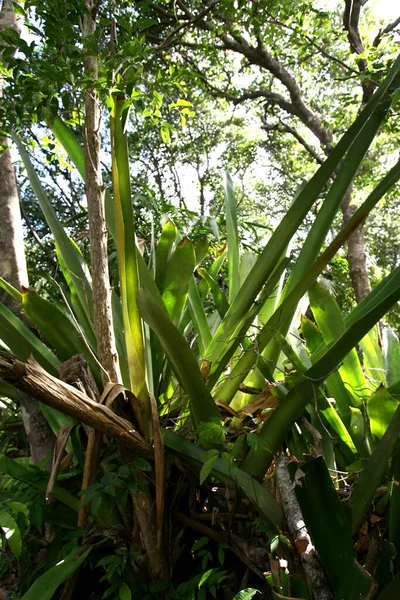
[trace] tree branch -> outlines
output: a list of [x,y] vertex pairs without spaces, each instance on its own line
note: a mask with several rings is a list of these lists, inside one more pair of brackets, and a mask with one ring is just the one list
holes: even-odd
[[[176,35],[178,33],[182,30],[186,30],[191,26],[195,24],[202,19],[218,4],[219,0],[212,0],[209,4],[204,7],[197,15],[191,16],[182,23],[177,26],[169,33],[165,39],[156,49],[157,52],[171,45],[173,42]],[[184,35],[185,31],[181,34]]]
[[324,161],[314,149],[295,129],[288,125],[283,123],[271,125],[265,124],[263,127],[264,130],[269,131],[277,131],[281,133],[287,133],[293,136],[306,150],[318,164],[323,164]]
[[[322,125],[321,120],[318,115],[311,110],[305,103],[301,90],[296,80],[280,61],[272,56],[267,50],[260,38],[256,47],[252,45],[242,36],[224,32],[219,33],[214,24],[203,18],[201,18],[196,21],[196,27],[204,31],[214,33],[221,41],[225,49],[230,50],[245,57],[250,65],[256,65],[269,72],[284,85],[290,96],[290,101],[285,101],[285,110],[292,106],[294,107],[290,112],[298,117],[316,136],[320,141],[322,145],[330,149],[332,144],[332,133]],[[184,12],[188,19],[195,19],[195,17],[181,0],[177,0],[177,4]],[[276,104],[282,105],[275,101]]]
[[9,382],[19,389],[38,399],[45,404],[86,424],[107,436],[116,438],[119,442],[132,449],[142,456],[152,459],[153,455],[151,447],[137,432],[129,421],[117,415],[109,408],[98,403],[74,387],[49,374],[31,356],[25,364],[7,353],[0,353],[0,375],[4,380]]
[[280,94],[266,90],[261,89],[259,90],[250,91],[245,91],[245,93],[238,97],[232,95],[224,94],[224,96],[232,101],[234,105],[239,104],[249,99],[253,99],[262,98],[266,99],[268,104],[277,105],[279,106],[288,113],[297,116],[297,112],[295,106],[288,101]]
[[287,29],[297,34],[301,34],[306,39],[308,43],[312,46],[326,58],[327,58],[333,62],[335,62],[345,70],[354,74],[358,76],[359,75],[358,71],[349,66],[344,62],[335,56],[328,52],[313,40],[310,36],[303,34],[303,32],[299,32],[296,28],[282,22],[274,18],[272,14],[268,13],[267,14],[270,20],[275,24],[285,29]]
[[383,36],[384,35],[393,31],[400,23],[400,15],[396,20],[390,23],[383,29],[379,31],[373,42],[373,46],[376,48],[378,47],[380,43]]
[[294,107],[296,116],[313,132],[323,145],[330,146],[332,142],[332,137],[330,132],[322,126],[320,118],[308,108],[304,101],[300,88],[296,80],[279,61],[271,56],[264,46],[256,47],[251,46],[243,37],[238,36],[234,39],[225,34],[221,34],[221,39],[228,48],[246,57],[250,64],[259,66],[269,72],[283,84],[289,93],[291,101],[291,105]]
[[[366,4],[366,0],[345,0],[345,8],[343,16],[343,25],[348,34],[347,36],[350,46],[351,52],[360,55],[366,50],[362,41],[359,29],[359,22],[361,10],[361,7]],[[376,83],[370,79],[365,80],[361,79],[361,84],[363,92],[363,97],[362,101],[364,105],[369,101],[376,87]],[[367,61],[363,58],[358,58],[357,63],[360,74],[366,73],[367,68]]]
[[348,33],[348,39],[350,44],[350,48],[353,53],[362,54],[365,50],[359,30],[359,21],[362,3],[361,0],[345,0],[345,10],[343,16],[343,24],[345,29]]

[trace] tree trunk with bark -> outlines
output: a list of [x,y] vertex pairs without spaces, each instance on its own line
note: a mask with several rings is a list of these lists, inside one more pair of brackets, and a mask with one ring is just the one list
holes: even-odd
[[[365,244],[364,225],[361,225],[349,238],[347,245],[347,258],[349,266],[349,272],[355,293],[356,301],[359,302],[370,293],[371,289],[367,266],[367,260]],[[357,210],[357,206],[351,203],[351,191],[345,197],[341,207],[344,223],[347,223]]]
[[[101,137],[100,132],[101,115],[98,96],[94,85],[89,85],[84,94],[85,115],[84,138],[85,166],[85,180],[89,222],[89,232],[93,288],[94,318],[99,359],[112,382],[119,382],[120,376],[112,320],[107,247],[107,234],[104,210],[104,188],[101,175],[100,154]],[[135,517],[140,527],[141,537],[146,553],[149,573],[155,583],[169,578],[166,557],[162,549],[157,544],[154,504],[150,492],[140,492],[132,495]],[[86,12],[82,20],[82,32],[84,39],[92,41],[96,31],[96,13],[99,3],[92,0],[86,0]],[[85,56],[84,63],[85,74],[95,83],[98,76],[98,60],[96,55]],[[91,464],[91,471],[95,473],[96,465]],[[87,460],[91,460],[87,453]]]
[[[111,291],[109,277],[107,246],[107,232],[105,220],[104,201],[104,186],[101,173],[100,154],[101,138],[100,134],[101,118],[101,112],[97,92],[94,85],[88,87],[84,93],[85,118],[84,133],[85,181],[88,210],[91,269],[93,281],[94,322],[99,359],[110,380],[115,383],[120,381],[120,375],[112,320],[111,299]],[[89,39],[94,36],[96,29],[96,11],[99,3],[92,0],[86,0],[87,11],[82,20],[82,34],[84,38]],[[89,55],[84,58],[84,66],[85,74],[95,83],[98,77],[98,63],[97,56]]]
[[[6,149],[1,150],[0,165],[0,276],[19,290],[23,286],[28,288],[28,277],[24,249],[23,232],[19,201],[19,197],[14,168],[12,163],[10,150],[8,148],[9,140],[3,136],[0,140],[1,147]],[[17,398],[21,406],[22,417],[33,460],[36,464],[47,457],[51,458],[45,466],[49,471],[55,442],[55,437],[49,425],[41,412],[39,402],[32,397],[18,390]],[[9,0],[4,0],[0,12],[0,30],[9,27],[20,33],[20,22],[13,9],[13,3]],[[0,301],[21,318],[22,315],[21,305],[0,288]],[[2,95],[3,80],[0,78],[0,95]]]
[[[10,142],[6,137],[0,135],[0,214],[1,218],[0,239],[0,275],[8,282],[18,289],[22,286],[28,287],[28,277],[24,250],[23,233],[18,191],[14,169],[9,148]],[[1,7],[0,16],[0,31],[6,28],[11,28],[20,33],[20,27],[19,20],[14,12],[11,0],[4,0]],[[0,288],[0,301],[11,310],[21,316],[21,306],[4,291]],[[0,77],[0,97],[2,96],[3,86],[3,78]]]
[[[10,150],[7,148],[2,151],[0,158],[0,217],[1,221],[0,236],[0,276],[19,290],[21,286],[28,287],[28,279],[24,249],[23,233],[18,191],[15,176],[14,167],[12,163]],[[21,305],[6,292],[0,289],[0,301],[16,314],[21,315]],[[10,141],[2,137],[0,144],[4,148]]]

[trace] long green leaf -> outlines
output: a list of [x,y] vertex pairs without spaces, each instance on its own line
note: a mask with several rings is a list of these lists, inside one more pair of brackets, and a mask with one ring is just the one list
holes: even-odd
[[353,569],[347,577],[342,580],[342,584],[336,593],[335,600],[340,600],[344,599],[349,600],[358,600],[361,598],[366,598],[371,597],[371,595],[374,591],[375,587],[373,578],[371,576],[360,564],[355,561]]
[[130,384],[129,371],[126,358],[127,356],[124,332],[124,330],[121,301],[115,291],[112,291],[111,298],[112,316],[114,332],[119,361],[121,375],[122,381],[125,387],[129,388]]
[[382,438],[388,427],[399,405],[399,401],[392,396],[382,385],[375,392],[367,401],[367,410],[372,434],[379,439]]
[[[355,346],[364,335],[381,319],[384,314],[392,308],[400,298],[400,267],[398,267],[381,283],[385,293],[376,295],[373,304],[367,296],[365,310],[357,310],[357,319],[354,318],[346,323],[347,327],[346,330],[334,344],[329,346],[324,354],[310,370],[309,374],[317,379],[319,378],[319,374],[326,373],[326,365],[339,364],[350,350]],[[361,306],[362,302],[357,307]]]
[[[310,302],[310,307],[325,343],[328,344],[338,339],[340,335],[344,333],[345,329],[345,324],[340,309],[335,300],[326,288],[316,282],[310,288],[308,293]],[[362,406],[363,402],[370,394],[372,390],[365,377],[356,350],[352,349],[344,359],[339,369],[339,373],[346,389],[350,392],[353,406],[358,407]]]
[[400,380],[400,345],[398,337],[395,332],[391,327],[385,327],[383,330],[383,349],[384,367],[388,386],[390,386],[397,381]]
[[[354,322],[362,320],[366,314],[370,312],[371,308],[381,301],[383,299],[387,297],[398,280],[399,274],[399,268],[395,268],[385,277],[381,281],[378,285],[374,287],[370,293],[357,305],[345,319],[346,328],[349,328]],[[325,353],[324,349],[321,354]]]
[[51,600],[59,586],[72,576],[86,559],[91,550],[91,547],[85,550],[78,547],[73,550],[62,560],[38,578],[24,595],[21,600],[46,600]]
[[31,330],[6,307],[0,303],[0,338],[18,359],[24,362],[32,354],[39,363],[44,368],[50,373],[57,376],[57,371],[55,368],[60,362],[59,360],[49,348],[35,336]]
[[400,432],[400,405],[396,411],[385,433],[379,441],[360,474],[349,500],[349,506],[351,509],[353,535],[357,532],[367,512],[370,507],[378,486],[380,485],[387,467],[387,462],[392,455],[398,440]]
[[[345,319],[346,330],[348,329],[357,322],[361,322],[377,304],[386,300],[388,295],[391,295],[393,291],[399,283],[400,268],[398,266],[378,284],[351,312]],[[329,346],[323,345],[315,351],[315,360],[318,361],[329,351]]]
[[4,510],[0,510],[0,527],[3,531],[3,533],[12,552],[14,556],[19,557],[21,553],[22,549],[22,542],[21,533],[17,524],[15,520],[10,513]]
[[[56,138],[64,148],[72,162],[75,166],[80,174],[83,180],[85,176],[84,155],[83,149],[72,129],[59,117],[50,116],[49,125],[53,132]],[[108,189],[105,189],[105,216],[108,229],[114,240],[116,239],[116,230],[114,209],[114,205]]]
[[[63,146],[84,181],[84,152],[74,133],[60,117],[52,117],[50,121],[50,125],[56,138]],[[127,356],[125,340],[120,339],[123,332],[121,309],[119,300],[113,293],[112,302],[114,329],[117,347],[122,378],[125,386],[129,386],[129,371],[127,363]],[[161,296],[158,292],[157,287],[141,254],[137,251],[136,256],[141,281],[152,293],[159,303],[162,304]],[[116,242],[117,236],[114,203],[108,189],[105,190],[105,215],[107,226],[112,237]],[[63,270],[68,282],[68,269]],[[73,287],[70,285],[72,296],[72,300],[74,303]],[[81,324],[81,318],[77,319]]]
[[[55,243],[58,262],[60,266],[65,279],[69,288],[70,292],[69,300],[72,308],[80,327],[84,333],[86,339],[92,349],[96,354],[97,348],[97,343],[93,323],[89,320],[80,300],[79,295],[75,286],[74,280],[65,262],[57,244]],[[80,250],[73,240],[70,241],[76,249],[77,253],[81,254]],[[61,290],[60,285],[59,288]]]
[[42,211],[53,235],[56,243],[68,269],[81,303],[89,320],[92,321],[92,293],[90,277],[88,269],[82,257],[66,233],[56,214],[56,213],[39,180],[24,146],[18,136],[12,135],[27,172],[31,185]]
[[[229,344],[217,366],[209,378],[209,387],[214,386],[225,369],[239,345],[242,344],[245,351],[244,356],[248,354],[253,354],[251,346],[246,337],[248,330],[256,318],[261,307],[265,306],[266,301],[270,295],[275,293],[276,288],[281,277],[287,266],[290,259],[286,256],[276,267],[273,272],[267,283],[262,290],[258,298],[240,325],[234,332],[233,337],[233,341]],[[218,392],[218,399],[228,404],[235,394],[238,388],[237,382],[233,381],[233,377],[242,376],[242,381],[248,372],[250,374],[251,368],[243,374],[237,373],[237,365],[232,371],[230,376],[221,387]],[[272,380],[272,375],[270,372],[266,373],[268,369],[268,365],[263,365],[265,376],[268,380]],[[240,359],[237,363],[238,366],[244,359]]]
[[[223,384],[221,391],[228,402],[234,395],[243,379],[259,359],[261,350],[264,357],[264,350],[271,340],[271,331],[277,329],[282,333],[286,331],[292,317],[300,300],[304,295],[356,227],[360,225],[383,196],[400,178],[400,160],[396,165],[390,170],[371,193],[367,199],[346,224],[333,241],[320,257],[310,268],[278,307],[257,336],[256,344],[257,352],[247,352],[237,364],[231,373],[231,377]],[[397,276],[394,271],[378,285],[372,291],[352,312],[345,320],[347,328],[353,320],[358,320],[363,314],[367,314],[370,306],[374,306],[377,298],[385,296],[391,285],[391,279]],[[327,350],[324,346],[315,352],[315,360],[319,359]],[[269,363],[276,362],[276,352],[271,356],[265,357]]]
[[219,314],[222,319],[227,311],[229,307],[229,303],[227,299],[214,277],[204,268],[199,268],[198,273],[208,285],[214,299],[215,305]]
[[[158,259],[156,259],[156,265],[158,265],[158,287],[140,252],[137,252],[137,256],[140,284],[148,290],[156,301],[160,309],[166,309],[160,292],[164,290],[165,279],[167,270],[168,262],[178,236],[178,232],[174,223],[169,219],[164,226],[163,231],[157,245]],[[159,341],[153,332],[148,330],[146,334],[147,338],[146,349],[146,357],[147,375],[154,394],[158,397],[160,390],[161,377],[165,356]]]
[[138,307],[143,318],[149,325],[160,340],[175,373],[190,398],[191,414],[196,426],[201,422],[214,421],[220,421],[219,412],[207,388],[195,358],[188,343],[173,324],[165,310],[160,309],[156,302],[148,291],[142,287],[138,295]]
[[225,196],[225,208],[226,222],[228,257],[228,275],[229,297],[229,303],[231,304],[236,296],[240,288],[240,275],[239,240],[237,222],[237,213],[236,200],[234,191],[233,182],[229,173],[225,171],[225,184],[224,188]]
[[86,359],[94,377],[99,386],[101,386],[101,376],[99,366],[96,360],[73,323],[55,304],[43,298],[31,289],[23,289],[22,296],[22,305],[25,313],[28,317],[55,350],[61,359],[64,361],[76,354],[82,354]]
[[363,366],[367,377],[376,384],[386,383],[386,379],[382,353],[378,340],[378,328],[375,327],[361,340],[359,344],[363,354]]
[[[323,457],[318,457],[300,466],[302,475],[294,489],[302,511],[307,528],[310,534],[330,583],[334,591],[339,590],[344,581],[357,577],[357,570],[351,532],[343,507],[338,497]],[[358,593],[366,593],[370,590],[372,583],[372,578],[365,573],[364,577],[360,577]],[[294,465],[292,471],[296,471]]]
[[388,585],[384,589],[378,597],[378,600],[393,600],[400,596],[400,573],[398,573]]
[[131,191],[127,137],[123,127],[122,107],[124,103],[124,98],[115,94],[112,98],[112,109],[110,117],[111,135],[112,169],[116,227],[121,297],[125,334],[126,346],[131,388],[136,397],[142,402],[145,426],[149,430],[151,413],[150,404],[146,382],[144,344],[141,321],[136,302],[139,289],[139,279]]
[[[345,386],[339,373],[335,371],[326,378],[326,386],[331,397],[334,398],[341,416],[346,423],[350,424],[350,410],[349,408],[352,404],[352,398],[349,391]],[[323,341],[323,339],[317,327],[314,323],[304,316],[301,316],[301,331],[306,341],[306,346],[311,358],[312,363],[316,363],[315,355],[316,351]]]
[[160,307],[164,306],[161,295],[154,280],[150,271],[145,261],[140,252],[137,252],[137,258],[139,274],[139,278],[142,286],[149,290],[154,298],[157,302]]
[[168,219],[164,226],[156,247],[156,275],[155,279],[156,283],[161,295],[164,290],[167,271],[170,258],[178,238],[178,231],[176,226],[172,220]]
[[356,449],[353,440],[347,428],[333,406],[330,403],[328,399],[324,396],[320,395],[318,403],[318,408],[322,415],[323,415],[327,422],[337,434],[342,442],[344,442],[348,447],[355,455]]
[[178,326],[186,303],[189,288],[189,284],[192,278],[196,262],[195,252],[193,243],[187,238],[184,238],[177,246],[169,261],[162,298],[168,313],[173,323]]
[[[188,302],[185,307],[179,323],[179,329],[185,336],[190,335],[190,328],[193,327],[197,335],[198,348],[202,347],[200,355],[204,356],[206,348],[211,340],[211,336],[210,327],[204,309],[201,295],[200,294],[200,286],[195,283],[194,277],[192,277],[189,285]],[[209,244],[207,238],[201,238],[195,246],[195,258],[196,266],[201,264],[208,254]],[[204,334],[208,340],[205,345],[201,337]],[[198,270],[196,269],[197,275]]]
[[[206,350],[212,340],[211,329],[217,327],[220,321],[216,319],[215,313],[210,317],[206,317],[203,305],[210,289],[214,299],[218,312],[223,316],[226,312],[228,308],[228,302],[215,279],[219,272],[225,259],[225,252],[223,252],[214,262],[208,270],[201,268],[197,268],[196,273],[202,277],[195,287],[197,287],[198,299],[194,293],[191,298],[190,293],[190,289],[195,290],[191,282],[189,289],[189,299],[190,305],[184,313],[180,322],[179,328],[187,337],[188,329],[192,324],[199,337],[201,335],[203,339],[199,339],[200,345],[204,346],[201,350],[201,356],[204,357]],[[201,262],[196,251],[196,264]],[[196,307],[196,315],[195,313],[193,303]],[[144,288],[148,286],[143,283]]]
[[49,125],[53,132],[56,138],[61,144],[63,146],[72,162],[75,166],[83,179],[84,179],[85,166],[84,161],[84,155],[82,147],[71,128],[58,116],[50,115]]
[[[5,306],[0,303],[0,338],[8,347],[17,358],[23,362],[27,360],[31,353],[40,365],[53,375],[58,376],[56,368],[60,361],[50,349],[33,334],[31,330],[10,311]],[[41,410],[53,431],[57,434],[60,428],[71,423],[71,419],[57,410],[40,403]],[[16,398],[16,389],[11,396]],[[7,387],[3,390],[7,393]],[[6,385],[3,381],[2,385]]]
[[190,314],[193,325],[198,337],[197,338],[200,354],[202,358],[211,340],[211,332],[196,283],[194,276],[192,276],[189,285],[188,297]]
[[195,245],[196,266],[198,266],[208,257],[209,253],[209,242],[207,238],[208,237],[202,237]]
[[5,291],[18,302],[21,302],[21,296],[20,291],[15,288],[1,277],[0,278],[0,287]]

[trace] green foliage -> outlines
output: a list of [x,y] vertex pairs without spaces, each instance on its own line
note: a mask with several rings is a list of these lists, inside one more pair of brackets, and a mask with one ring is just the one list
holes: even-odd
[[[374,388],[366,380],[354,347],[400,295],[396,271],[344,320],[337,305],[326,290],[314,282],[329,258],[313,262],[324,241],[324,230],[332,220],[348,180],[354,173],[382,118],[380,99],[396,77],[397,63],[380,90],[321,169],[299,195],[288,214],[258,259],[240,253],[232,184],[228,177],[226,209],[230,215],[228,226],[228,279],[236,284],[225,298],[229,309],[224,313],[214,304],[212,313],[203,312],[212,338],[207,346],[194,310],[193,291],[201,304],[213,279],[211,272],[196,284],[192,276],[196,261],[204,258],[205,252],[186,239],[179,241],[180,235],[174,224],[168,221],[152,256],[155,279],[148,289],[139,289],[139,280],[151,282],[151,272],[132,245],[133,235],[127,224],[132,223],[126,143],[121,126],[121,114],[115,111],[113,151],[114,193],[121,198],[116,203],[116,219],[123,309],[122,313],[131,381],[142,389],[137,373],[153,367],[153,390],[165,390],[158,398],[164,409],[178,407],[181,418],[197,437],[197,446],[168,431],[163,432],[166,447],[200,470],[200,487],[210,476],[217,481],[232,482],[244,491],[268,525],[272,536],[277,537],[276,525],[282,522],[282,512],[276,501],[254,478],[266,471],[275,452],[314,396],[324,409],[328,427],[332,425],[348,448],[359,448],[362,456],[371,455],[351,499],[354,529],[358,527],[384,474],[385,466],[393,451],[397,425],[392,420],[375,449],[369,425],[360,408]],[[276,349],[265,355],[271,358],[279,347],[299,372],[298,380],[286,376],[281,394],[287,397],[257,433],[245,429],[245,439],[249,450],[240,469],[234,461],[243,451],[242,443],[226,445],[227,427],[222,425],[213,395],[227,402],[237,394],[241,377],[234,377],[242,362],[255,353],[248,331],[282,274],[284,266],[275,270],[274,260],[283,256],[288,242],[349,145],[348,161],[333,183],[329,210],[321,209],[318,228],[312,230],[280,299],[281,304],[264,325],[258,337],[264,349],[270,340]],[[91,512],[96,517],[107,497],[124,512],[130,493],[135,495],[144,482],[137,472],[153,470],[147,461],[137,457],[132,464],[109,469],[101,479],[81,492],[84,506],[91,504]],[[309,369],[304,363],[284,337],[299,301],[308,289],[311,308],[322,336],[316,339]],[[197,588],[197,597],[203,597],[206,585],[213,596],[227,575],[220,569],[208,568],[212,557],[209,551],[195,546],[201,553],[202,573],[177,590],[178,595]],[[342,362],[332,388],[339,412],[325,398],[323,384]],[[64,336],[62,352],[54,336],[52,345],[63,360],[77,351],[72,340]],[[111,574],[106,594],[130,595],[128,583],[115,581]],[[140,321],[134,326],[140,314],[155,333],[145,338],[148,351],[144,353]],[[232,378],[229,384],[232,396],[224,396],[225,382],[220,389],[219,374],[229,367]],[[54,214],[46,208],[59,240],[67,239]],[[78,257],[73,245],[70,241],[60,252],[62,257]],[[35,321],[44,330],[47,326],[43,301]],[[129,346],[141,348],[143,358],[129,362]],[[192,349],[180,331],[203,340]],[[377,191],[360,211],[370,210],[381,196]],[[331,578],[333,589],[340,589],[342,583],[337,576]],[[75,280],[66,276],[72,294],[77,285]],[[360,142],[353,157],[351,145],[356,138]],[[306,519],[312,535],[313,512]],[[364,445],[358,434],[361,423],[364,428]],[[349,419],[349,413],[357,410],[357,422]],[[114,572],[123,572],[126,566],[119,563]],[[219,561],[224,564],[223,547],[219,553]],[[35,187],[42,194],[40,186],[32,174]],[[349,531],[345,526],[344,533],[351,540]],[[80,318],[75,304],[75,320]],[[333,567],[342,571],[336,560]],[[396,169],[392,180],[400,175]],[[120,354],[121,364],[127,358]],[[315,408],[309,408],[311,419]],[[69,268],[66,262],[64,268],[68,275]]]
[[[16,557],[20,556],[22,548],[22,543],[21,534],[17,523],[14,518],[10,513],[5,510],[0,510],[0,526],[2,530],[4,537],[11,550]],[[5,549],[3,547],[3,552]]]
[[[237,534],[245,531],[251,545],[254,516],[262,518],[262,545],[270,550],[269,562],[292,550],[280,532],[285,517],[270,485],[273,456],[286,446],[300,465],[292,477],[304,518],[335,597],[368,595],[373,579],[358,568],[353,538],[368,515],[379,485],[391,483],[390,515],[381,514],[389,528],[389,543],[398,544],[397,496],[394,487],[399,428],[398,389],[398,338],[391,328],[384,329],[382,352],[373,329],[400,298],[400,270],[385,271],[370,295],[354,308],[352,301],[341,307],[317,279],[330,264],[343,275],[343,263],[334,255],[400,178],[399,163],[374,182],[356,213],[321,254],[347,190],[368,163],[363,162],[398,99],[400,57],[388,68],[378,49],[357,58],[367,61],[364,84],[372,67],[381,84],[352,125],[353,106],[347,81],[335,100],[342,110],[332,126],[342,138],[329,141],[329,156],[302,187],[297,184],[311,168],[297,148],[296,160],[283,140],[269,139],[267,144],[282,154],[292,177],[293,202],[281,217],[245,221],[238,209],[247,196],[235,192],[231,176],[226,174],[224,204],[220,188],[209,216],[205,216],[207,185],[212,185],[212,170],[202,174],[196,151],[201,144],[209,154],[211,145],[223,144],[223,160],[234,164],[244,181],[241,157],[254,162],[255,145],[235,134],[232,140],[216,131],[210,140],[208,122],[194,134],[188,121],[196,115],[197,99],[186,91],[185,77],[203,78],[198,72],[184,73],[178,57],[164,53],[164,18],[171,27],[176,17],[163,6],[154,19],[155,3],[139,2],[133,11],[112,5],[121,38],[107,42],[112,6],[106,2],[95,34],[82,42],[79,31],[82,2],[60,7],[53,2],[27,3],[20,9],[29,18],[34,7],[40,27],[30,21],[29,27],[41,40],[41,53],[6,30],[3,34],[9,96],[15,107],[0,117],[8,127],[23,124],[28,114],[33,121],[48,122],[82,177],[84,162],[83,150],[71,127],[80,125],[81,94],[92,82],[81,73],[80,63],[87,52],[99,57],[99,78],[95,84],[101,101],[110,108],[112,190],[106,192],[106,214],[115,269],[113,299],[114,326],[123,381],[140,403],[141,431],[150,441],[157,419],[151,414],[150,393],[155,396],[165,448],[165,466],[159,449],[155,467],[139,456],[129,463],[106,461],[107,471],[93,484],[79,492],[83,464],[81,442],[75,435],[73,464],[59,478],[53,492],[59,510],[62,504],[77,513],[79,495],[83,506],[91,505],[87,539],[101,535],[90,529],[96,519],[107,529],[96,546],[75,546],[82,533],[72,525],[71,544],[54,554],[59,562],[45,566],[23,598],[49,598],[79,567],[89,570],[91,564],[104,569],[95,593],[124,600],[165,596],[178,599],[218,597],[234,571],[230,549],[240,554],[221,517],[220,540],[214,552],[207,535],[193,542],[185,530],[183,547],[191,548],[196,566],[177,581],[149,584],[143,577],[143,558],[134,548],[130,498],[140,490],[153,495],[161,467],[165,468],[168,526],[197,521],[192,513],[217,520],[220,512]],[[45,369],[57,376],[56,365],[77,353],[84,354],[100,390],[102,382],[96,356],[91,280],[84,255],[64,227],[20,137],[14,136],[32,187],[53,237],[64,280],[59,284],[66,301],[61,305],[30,290],[22,292],[21,307],[50,347],[5,308],[0,306],[0,336],[5,347],[24,362],[31,352]],[[227,37],[240,42],[242,33],[284,50],[289,67],[300,71],[315,43],[308,33],[327,38],[328,16],[322,10],[305,10],[307,3],[260,3],[263,19],[245,3],[222,2],[220,15],[210,14],[211,26],[202,28],[195,45],[187,35],[187,14],[181,34],[191,63],[196,56],[196,44],[203,50],[202,62],[210,66],[210,81],[231,80],[235,99],[240,92],[233,61],[224,72],[217,63],[217,47],[206,44],[210,33],[221,44]],[[201,188],[200,226],[189,211],[175,212],[177,224],[167,216],[158,237],[146,227],[148,251],[142,257],[136,244],[137,221],[144,208],[132,182],[128,142],[135,143],[136,160],[150,154],[156,171],[161,161],[173,168],[178,146],[176,126],[189,128],[191,152],[186,141],[185,163],[196,167]],[[0,472],[25,485],[19,491],[21,498],[0,509],[4,549],[18,559],[23,555],[24,534],[33,526],[40,531],[51,511],[41,515],[25,497],[27,487],[44,492],[48,477],[38,468],[5,455],[0,458]],[[306,580],[280,565],[266,578],[275,595],[311,598]],[[293,125],[291,118],[283,124],[268,105],[264,125],[269,132]],[[352,484],[347,515],[336,491],[349,492],[349,485],[331,474],[342,471]],[[202,235],[226,238],[226,252],[218,246],[209,252]],[[289,269],[287,250],[295,235],[301,250],[294,252]],[[261,247],[259,254],[248,252],[249,230]],[[326,104],[328,91],[321,89],[318,98],[311,94],[310,103]],[[258,590],[249,587],[235,595],[237,599],[252,598]],[[154,217],[172,208],[164,194]],[[48,411],[45,415],[57,432],[63,423]],[[300,316],[306,310],[305,293],[315,322]],[[262,228],[273,232],[265,244],[257,232]],[[339,58],[329,67],[335,77],[343,59]],[[246,528],[235,522],[235,512],[244,516]],[[205,7],[194,1],[187,4],[194,11]],[[255,571],[264,574],[266,555]],[[189,505],[190,516],[178,514]],[[136,129],[130,132],[130,112]],[[158,172],[161,197],[163,176]],[[63,488],[70,479],[72,492]],[[68,123],[58,117],[60,108]],[[259,482],[269,472],[265,485]]]
[[219,454],[216,449],[212,449],[203,456],[204,464],[201,469],[199,477],[200,484],[201,486],[210,474]]
[[90,504],[92,514],[97,515],[106,495],[117,505],[121,507],[122,512],[125,508],[128,500],[129,494],[137,495],[138,490],[146,488],[147,481],[138,476],[138,472],[147,472],[152,470],[151,466],[145,459],[138,457],[129,465],[121,465],[116,472],[113,464],[108,465],[108,472],[101,478],[99,482],[91,485],[80,492],[80,496],[84,496],[82,506]]
[[234,600],[251,600],[257,593],[261,593],[257,590],[249,588],[248,588],[244,590],[235,595]]
[[96,566],[104,568],[105,572],[100,581],[106,581],[109,585],[102,597],[105,598],[113,597],[113,594],[122,600],[129,599],[132,597],[130,587],[127,582],[130,582],[129,573],[129,562],[133,564],[138,555],[132,552],[128,553],[126,549],[117,549],[114,555],[107,555],[100,559]]
[[50,600],[53,596],[57,588],[73,574],[85,560],[91,551],[91,547],[83,551],[80,547],[73,549],[62,561],[39,577],[22,598],[25,600],[32,600],[35,598],[40,597],[46,600]]

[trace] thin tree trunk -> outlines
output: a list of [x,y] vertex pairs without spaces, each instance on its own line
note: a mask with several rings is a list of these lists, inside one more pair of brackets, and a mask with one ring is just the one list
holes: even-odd
[[[14,169],[11,159],[10,149],[6,148],[0,156],[0,217],[1,221],[0,234],[0,276],[19,290],[21,286],[28,287],[28,278],[24,250],[23,231],[19,203],[19,199]],[[16,314],[21,315],[21,305],[4,291],[0,288],[0,301]],[[0,142],[3,147],[10,142],[4,137]]]
[[[89,87],[84,93],[85,116],[84,139],[85,167],[85,180],[88,209],[90,249],[93,284],[93,295],[96,338],[97,342],[99,359],[112,382],[120,382],[120,375],[112,321],[112,317],[107,248],[107,231],[105,222],[104,201],[104,186],[102,180],[100,160],[100,152],[101,138],[100,134],[101,116],[98,97],[95,87]],[[95,19],[96,3],[91,0],[86,0],[87,13],[82,18],[82,33],[84,38],[89,38],[95,34],[96,26]],[[98,64],[96,56],[85,56],[84,61],[85,74],[94,82],[98,79]]]
[[[360,225],[349,238],[347,244],[347,259],[349,266],[349,273],[355,293],[357,304],[370,293],[371,287],[368,274],[364,230],[364,226]],[[351,190],[346,195],[342,203],[341,208],[345,225],[357,210],[357,206],[351,203]]]
[[303,516],[298,502],[295,493],[292,481],[288,470],[289,458],[285,454],[275,456],[276,473],[278,488],[280,493],[282,506],[288,526],[289,531],[295,547],[300,555],[301,562],[310,588],[315,600],[333,600],[333,594],[328,583],[323,569],[305,525]]
[[[21,286],[28,287],[28,276],[24,251],[23,232],[19,201],[19,197],[14,168],[12,163],[10,150],[7,148],[0,154],[0,275],[17,289],[21,289]],[[17,398],[21,406],[22,417],[25,430],[34,462],[38,463],[47,457],[52,458],[55,441],[55,437],[40,409],[40,405],[37,400],[18,390]],[[4,0],[0,12],[0,30],[9,27],[20,33],[20,24],[10,0]],[[22,312],[20,304],[13,299],[4,291],[0,289],[0,301],[21,318]],[[10,145],[8,138],[1,138],[0,143],[2,147]],[[43,466],[50,471],[51,465],[51,459]],[[0,77],[0,96],[2,95],[3,81]]]
[[[112,321],[107,249],[107,235],[104,212],[104,187],[102,182],[100,162],[100,126],[101,116],[97,93],[94,87],[88,87],[84,94],[85,114],[84,143],[85,159],[85,178],[89,223],[89,233],[91,257],[95,325],[99,359],[112,381],[117,382],[120,378]],[[149,572],[152,579],[156,582],[169,578],[165,555],[157,545],[154,505],[150,493],[140,491],[132,496],[136,518],[139,523],[143,543],[146,551]],[[87,11],[82,20],[82,32],[84,39],[94,36],[96,29],[96,9],[99,5],[91,0],[85,0]],[[98,62],[96,56],[87,56],[84,60],[85,74],[95,82],[98,76]]]
[[[28,277],[24,249],[22,222],[19,203],[19,196],[16,181],[14,167],[11,160],[11,154],[9,149],[10,141],[5,137],[1,137],[0,142],[1,147],[0,154],[0,215],[1,219],[0,238],[0,276],[19,290],[22,285],[28,288]],[[11,28],[20,33],[20,23],[14,11],[11,0],[4,0],[1,7],[0,16],[0,31],[6,28]],[[16,314],[21,315],[21,306],[4,291],[0,288],[0,301]],[[0,98],[3,94],[3,78],[0,76]]]
[[[100,160],[101,134],[100,135],[101,113],[95,83],[98,78],[98,61],[96,55],[84,56],[84,73],[92,81],[84,92],[85,121],[84,130],[85,185],[88,210],[90,251],[93,288],[94,323],[99,360],[103,367],[103,382],[111,381],[117,383],[121,381],[113,327],[111,301],[111,293],[108,264],[107,237],[104,202],[104,187],[102,179]],[[82,491],[95,482],[99,465],[102,440],[102,434],[93,428],[89,433],[82,484]],[[85,0],[86,11],[82,19],[81,29],[84,42],[91,42],[96,30],[96,12],[99,5],[90,0]],[[88,515],[88,507],[84,507],[81,501],[78,523],[78,527],[85,527]],[[74,580],[70,580],[70,590],[74,589]]]

